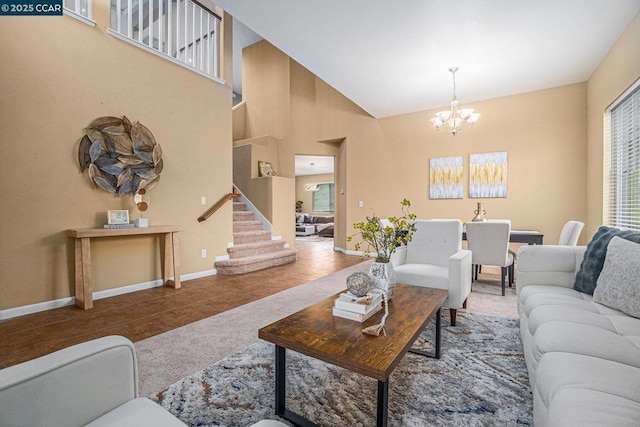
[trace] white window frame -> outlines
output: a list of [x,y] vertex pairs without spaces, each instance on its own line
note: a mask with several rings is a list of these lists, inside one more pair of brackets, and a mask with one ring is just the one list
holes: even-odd
[[640,231],[640,79],[638,79],[605,110],[604,127],[603,173],[603,221],[605,225],[631,230]]
[[[318,191],[314,191],[312,194],[312,212],[333,213],[335,212],[335,182],[324,182],[322,183],[317,183],[316,185],[320,186],[329,185],[333,185],[333,191],[329,193],[330,200],[333,199],[333,210],[321,211],[317,210],[315,204],[316,204],[315,200],[315,196],[320,189]],[[331,201],[328,206],[331,207]]]

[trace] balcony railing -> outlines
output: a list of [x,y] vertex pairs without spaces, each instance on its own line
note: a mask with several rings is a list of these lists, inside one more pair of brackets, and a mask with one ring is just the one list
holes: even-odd
[[95,24],[92,20],[92,0],[63,0],[63,7],[64,13],[88,24],[94,26]]
[[220,80],[219,63],[219,32],[221,17],[202,5],[192,0],[111,0],[111,26],[109,33],[151,51],[208,77]]

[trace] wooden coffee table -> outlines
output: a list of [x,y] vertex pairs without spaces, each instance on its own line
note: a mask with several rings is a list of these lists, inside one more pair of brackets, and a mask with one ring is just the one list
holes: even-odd
[[[267,326],[259,329],[258,337],[276,345],[275,360],[275,410],[276,414],[300,426],[315,426],[315,424],[295,412],[286,409],[285,374],[286,348],[297,352],[378,380],[377,418],[377,426],[386,426],[388,410],[388,381],[391,374],[407,351],[438,358],[440,357],[440,309],[447,297],[448,291],[442,290],[397,284],[389,306],[389,315],[386,322],[386,335],[376,337],[362,333],[362,328],[379,323],[384,309],[362,324],[354,321],[332,316],[332,307],[337,294]],[[429,354],[420,350],[412,350],[411,346],[434,315],[436,316],[436,333],[435,354]]]

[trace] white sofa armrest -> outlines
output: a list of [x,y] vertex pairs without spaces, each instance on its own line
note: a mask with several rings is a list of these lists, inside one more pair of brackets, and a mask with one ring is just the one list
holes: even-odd
[[84,425],[132,399],[137,398],[137,367],[135,350],[130,340],[120,336],[109,336],[73,346],[21,364],[0,370],[0,410],[2,426],[75,426]]
[[449,257],[449,290],[447,306],[452,309],[457,309],[462,308],[464,302],[471,291],[471,272],[472,252],[469,250],[461,250]]
[[579,270],[587,246],[532,245],[524,245],[519,248],[517,255],[518,268],[516,286],[517,293],[519,294],[522,288],[528,285],[547,285],[571,288],[574,283],[576,274]]

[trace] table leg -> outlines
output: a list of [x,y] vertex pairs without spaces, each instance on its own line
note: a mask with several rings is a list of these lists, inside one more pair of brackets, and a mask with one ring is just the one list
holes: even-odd
[[376,427],[387,427],[388,411],[388,381],[378,381],[378,391],[377,406],[377,410]]
[[441,355],[441,309],[439,308],[435,314],[436,318],[435,343],[435,352],[433,353],[424,351],[420,349],[411,348],[407,351],[409,352],[420,355],[433,358],[440,359]]
[[285,369],[286,355],[286,349],[280,346],[276,345],[275,350],[275,411],[276,415],[284,417],[286,405],[285,403],[286,393],[285,387],[286,377]]
[[285,371],[286,367],[286,348],[276,345],[275,348],[275,414],[291,422],[296,426],[303,427],[321,427],[295,412],[286,409],[286,375]]
[[[164,234],[163,268],[163,280],[165,285],[172,284],[175,289],[181,288],[179,262],[177,233],[170,232]],[[170,274],[173,267],[174,278],[173,283],[170,279]]]
[[75,249],[75,291],[76,305],[84,309],[89,309],[93,308],[92,289],[91,259],[90,244],[90,238],[81,238],[79,239],[75,239],[74,245]]
[[436,330],[435,334],[436,334],[435,354],[435,358],[440,359],[441,355],[441,309],[439,308],[436,313]]
[[180,267],[179,246],[178,237],[178,233],[173,232],[171,233],[172,239],[172,256],[173,260],[174,282],[174,288],[177,289],[181,288]]

